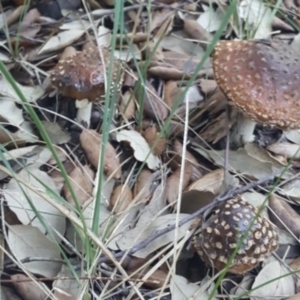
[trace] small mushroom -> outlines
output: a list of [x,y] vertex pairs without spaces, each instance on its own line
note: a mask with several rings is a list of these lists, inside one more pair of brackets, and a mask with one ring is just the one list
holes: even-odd
[[232,144],[235,146],[240,146],[247,142],[253,141],[253,133],[256,122],[261,124],[270,126],[285,130],[291,130],[300,128],[300,56],[289,46],[282,42],[261,40],[252,40],[248,41],[238,40],[231,40],[229,41],[220,41],[216,46],[212,56],[215,78],[219,87],[228,99],[230,104],[237,108],[240,113],[234,130],[232,134]]
[[248,234],[238,250],[233,260],[228,272],[236,274],[242,274],[254,268],[257,264],[265,259],[273,253],[278,248],[278,235],[274,227],[265,217],[258,216],[249,230],[251,223],[256,216],[258,211],[255,207],[241,199],[240,197],[236,197],[220,204],[210,217],[204,223],[201,229],[193,236],[192,245],[204,262],[218,270],[222,270],[227,264],[229,259],[237,247],[240,240],[246,233],[249,228]]
[[[86,49],[58,62],[50,76],[52,85],[58,89],[58,92],[64,96],[73,98],[79,100],[87,99],[90,101],[94,101],[98,100],[105,95],[105,74],[109,68],[110,60],[110,53],[108,49],[103,47],[99,49],[95,46]],[[116,88],[120,90],[123,80],[123,75],[121,63],[117,60],[115,60],[112,70],[112,77],[110,90],[111,92]],[[119,71],[121,76],[117,79]]]

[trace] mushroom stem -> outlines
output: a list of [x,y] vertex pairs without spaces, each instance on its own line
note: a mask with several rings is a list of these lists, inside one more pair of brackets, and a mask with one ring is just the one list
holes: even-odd
[[235,126],[231,135],[231,146],[236,147],[238,147],[237,148],[242,146],[246,143],[254,141],[254,137],[253,133],[255,128],[256,123],[243,114],[243,113],[239,112],[237,118],[237,122]]
[[80,123],[84,123],[87,128],[90,126],[90,122],[92,110],[92,103],[84,100],[78,101],[80,100],[76,100],[77,114],[76,120]]

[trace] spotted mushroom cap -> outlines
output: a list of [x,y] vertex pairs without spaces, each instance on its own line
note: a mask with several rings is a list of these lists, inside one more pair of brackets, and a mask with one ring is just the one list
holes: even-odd
[[[199,233],[196,232],[192,241],[193,246],[203,261],[218,270],[222,270],[226,265],[229,259],[235,250],[239,242],[240,238],[244,236],[250,226],[252,221],[257,214],[257,209],[252,205],[237,197],[220,204],[209,219],[204,223],[203,227],[199,229]],[[278,235],[274,227],[265,217],[257,217],[238,251],[235,256],[231,266],[229,272],[236,274],[242,274],[254,268],[258,263],[262,261],[274,252],[278,246]]]
[[286,130],[296,129],[300,128],[300,57],[290,46],[280,42],[270,42],[263,40],[252,41],[236,40],[220,41],[216,46],[212,56],[215,78],[219,87],[230,101],[230,103],[246,114],[251,119],[256,122],[280,128]]
[[[73,98],[78,100],[87,99],[91,101],[96,101],[105,96],[105,73],[109,66],[110,53],[108,49],[102,47],[101,50],[102,56],[100,56],[98,47],[91,47],[65,59],[59,61],[50,76],[52,85],[58,89],[59,93],[64,96]],[[113,68],[111,91],[112,92],[116,86],[119,91],[123,82],[123,71],[118,81],[117,78],[120,64],[116,59]]]

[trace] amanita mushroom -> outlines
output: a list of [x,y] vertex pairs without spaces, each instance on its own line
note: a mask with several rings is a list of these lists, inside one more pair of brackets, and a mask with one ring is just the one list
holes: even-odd
[[228,271],[235,274],[242,274],[254,268],[257,264],[265,259],[273,253],[278,248],[278,235],[272,224],[264,217],[258,216],[250,228],[251,223],[257,214],[257,208],[237,197],[220,204],[214,212],[203,225],[199,230],[200,234],[196,232],[192,240],[192,244],[202,260],[211,266],[218,270],[222,270],[227,264],[229,259],[237,247],[240,240],[246,233],[249,228],[248,234],[241,245],[232,262]]
[[240,146],[247,142],[253,141],[253,133],[256,122],[262,124],[272,126],[284,130],[300,129],[300,56],[289,46],[281,42],[271,42],[263,40],[252,41],[234,40],[229,41],[220,41],[216,46],[212,56],[215,78],[219,87],[228,99],[230,104],[236,107],[240,113],[235,129],[232,134],[232,141],[234,146]]
[[[94,101],[98,100],[105,95],[105,74],[109,68],[110,60],[110,51],[102,46],[100,50],[96,47],[90,47],[80,52],[76,53],[75,55],[67,58],[67,59],[59,61],[50,76],[52,85],[58,89],[58,92],[64,96],[70,97],[79,100],[87,99],[90,101]],[[122,67],[119,61],[115,59],[113,66],[112,77],[110,91],[111,93],[116,88],[120,90],[123,80],[123,73],[119,71]],[[117,78],[119,72],[121,76]]]

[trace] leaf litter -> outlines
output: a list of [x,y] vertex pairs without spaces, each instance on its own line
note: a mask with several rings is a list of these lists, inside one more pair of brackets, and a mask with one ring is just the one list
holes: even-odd
[[[168,299],[235,299],[243,295],[253,299],[290,299],[299,292],[299,279],[289,273],[298,269],[299,247],[299,155],[300,139],[299,130],[284,131],[257,124],[252,142],[226,150],[227,129],[233,131],[237,121],[237,111],[228,104],[215,79],[211,57],[204,56],[218,30],[222,39],[267,39],[290,45],[298,52],[299,38],[298,29],[300,8],[297,1],[236,1],[236,18],[230,18],[228,24],[220,28],[230,4],[224,1],[192,1],[188,3],[170,0],[153,2],[150,7],[126,4],[124,30],[118,30],[113,55],[115,62],[112,70],[114,78],[110,87],[106,86],[108,73],[103,74],[102,60],[93,62],[98,70],[90,77],[81,77],[80,86],[72,86],[72,75],[61,69],[60,74],[68,88],[84,91],[85,100],[73,98],[56,90],[60,83],[55,84],[48,79],[60,60],[81,69],[71,57],[95,45],[108,48],[113,44],[113,27],[118,25],[114,7],[118,5],[116,1],[87,1],[90,9],[78,2],[62,1],[55,8],[46,0],[43,8],[33,1],[26,6],[23,1],[3,2],[0,13],[0,57],[28,104],[23,103],[2,72],[0,79],[0,188],[3,231],[1,257],[6,254],[8,258],[2,262],[1,298],[6,299],[9,293],[21,299],[99,299],[112,298],[143,299],[164,297]],[[254,270],[238,276],[228,273],[217,287],[218,270],[202,261],[190,243],[190,237],[195,238],[214,213],[214,199],[232,194],[244,188],[239,194],[242,200],[261,210],[261,216],[272,223],[279,235],[279,246],[276,255],[258,264]],[[89,92],[94,85],[110,95],[98,95],[96,100]],[[74,218],[89,229],[93,229],[95,236],[73,224]],[[45,143],[39,125],[43,127],[52,145]],[[273,173],[277,180],[263,182]],[[52,154],[52,146],[57,152],[57,158]],[[30,104],[36,116],[26,106]]]

